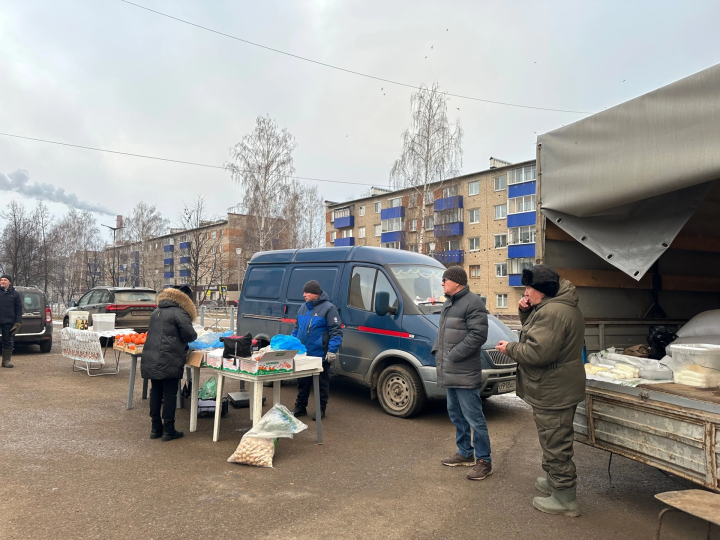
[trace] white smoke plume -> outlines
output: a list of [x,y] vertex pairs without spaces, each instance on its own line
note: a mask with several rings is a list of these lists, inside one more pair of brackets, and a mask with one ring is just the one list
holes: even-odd
[[102,206],[86,202],[81,200],[73,193],[66,193],[63,188],[57,188],[51,184],[45,183],[29,183],[29,174],[27,170],[22,169],[18,169],[6,175],[0,172],[0,191],[12,191],[38,200],[62,203],[74,208],[101,214],[114,215],[114,212]]

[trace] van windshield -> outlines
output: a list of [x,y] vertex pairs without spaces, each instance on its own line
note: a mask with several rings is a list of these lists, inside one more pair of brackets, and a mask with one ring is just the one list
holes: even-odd
[[436,267],[412,265],[393,265],[389,267],[394,277],[396,284],[404,291],[405,295],[413,299],[423,313],[430,314],[438,311],[438,306],[445,302],[445,298],[442,287],[442,275],[445,269]]

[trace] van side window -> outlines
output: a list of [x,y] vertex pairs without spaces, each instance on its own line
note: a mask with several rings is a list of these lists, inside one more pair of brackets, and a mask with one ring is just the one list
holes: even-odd
[[358,266],[353,268],[351,276],[348,297],[348,306],[366,311],[371,311],[374,285],[376,270],[372,268]]
[[268,268],[256,267],[251,269],[247,277],[247,284],[245,290],[245,297],[252,298],[279,299],[280,289],[283,280],[285,268]]
[[376,292],[388,292],[390,296],[390,306],[398,307],[398,299],[396,294],[389,281],[383,273],[372,268],[358,266],[354,268],[351,277],[348,296],[348,306],[366,311],[374,311],[374,300]]
[[317,280],[323,290],[331,297],[334,291],[335,281],[338,273],[338,269],[334,267],[330,268],[299,268],[297,267],[292,270],[289,281],[287,291],[287,299],[291,300],[304,302],[303,292],[303,288],[306,283],[311,280]]

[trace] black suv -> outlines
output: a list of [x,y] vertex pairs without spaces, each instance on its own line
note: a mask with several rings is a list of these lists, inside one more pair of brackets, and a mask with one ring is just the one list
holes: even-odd
[[19,331],[13,338],[15,343],[24,345],[31,344],[39,344],[41,353],[50,353],[52,345],[53,322],[51,309],[47,303],[45,295],[41,290],[35,287],[28,287],[16,286],[15,289],[20,295],[23,309],[22,320],[22,325]]

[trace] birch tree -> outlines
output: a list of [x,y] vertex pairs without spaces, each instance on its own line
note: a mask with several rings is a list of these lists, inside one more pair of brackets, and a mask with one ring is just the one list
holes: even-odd
[[391,183],[395,189],[414,188],[411,197],[415,196],[419,210],[412,213],[419,214],[418,230],[419,234],[418,252],[424,253],[424,226],[426,217],[432,214],[432,210],[428,210],[428,201],[433,198],[427,194],[432,192],[432,185],[459,174],[462,167],[462,142],[463,132],[459,122],[453,125],[449,122],[447,114],[447,95],[440,91],[438,83],[434,83],[430,89],[423,84],[411,97],[411,117],[410,126],[402,134],[402,148],[400,157],[394,163],[390,172]]

